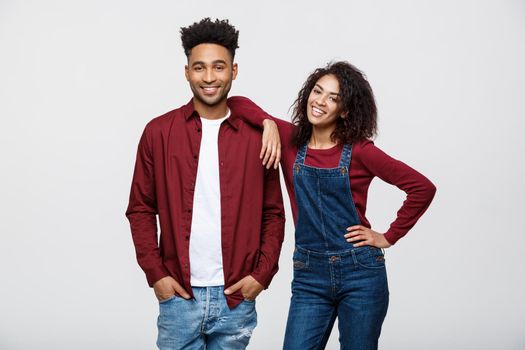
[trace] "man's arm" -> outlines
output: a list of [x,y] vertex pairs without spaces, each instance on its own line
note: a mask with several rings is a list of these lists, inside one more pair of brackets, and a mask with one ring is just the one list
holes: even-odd
[[149,285],[152,286],[157,281],[169,275],[168,271],[163,265],[158,245],[157,230],[157,222],[156,218],[157,212],[154,171],[151,141],[148,127],[146,127],[139,143],[131,189],[128,207],[126,213],[127,218],[129,220],[138,263],[145,273]]
[[264,199],[263,206],[262,231],[259,260],[256,268],[251,275],[254,278],[267,289],[273,277],[278,272],[278,262],[282,245],[284,238],[285,218],[283,201],[280,183],[279,169],[267,169],[265,176]]
[[139,143],[128,208],[126,212],[126,215],[130,223],[133,240],[135,247],[138,263],[145,273],[149,285],[154,288],[155,294],[159,300],[163,300],[177,294],[187,299],[191,297],[184,289],[169,273],[163,264],[158,244],[157,229],[157,222],[156,217],[157,213],[153,156],[151,144],[151,135],[148,127],[146,127]]

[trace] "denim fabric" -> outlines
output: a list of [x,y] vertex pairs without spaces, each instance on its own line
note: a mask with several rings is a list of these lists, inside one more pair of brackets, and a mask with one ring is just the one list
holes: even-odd
[[339,166],[331,169],[315,168],[304,165],[304,160],[306,156],[306,145],[299,149],[294,167],[294,188],[298,210],[295,239],[297,245],[314,251],[325,252],[345,252],[352,246],[343,238],[348,226],[361,224],[351,196],[350,180],[348,176],[352,147],[346,144],[343,148]]
[[341,349],[377,349],[381,326],[387,311],[389,296],[383,253],[380,249],[368,246],[354,249],[342,254],[327,254],[314,252],[297,247],[294,253],[294,278],[292,284],[292,298],[289,312],[284,345],[284,349],[293,350],[324,349],[336,318],[338,316]]
[[257,316],[255,308],[255,301],[245,301],[231,310],[226,303],[223,285],[214,287],[193,287],[194,299],[186,300],[176,296],[159,303],[160,311],[158,319],[158,334],[157,345],[160,350],[193,350],[202,349],[213,350],[226,349],[230,350],[245,349],[249,342],[253,330],[257,323]]
[[348,175],[352,149],[350,145],[344,145],[338,169],[322,169],[305,166],[306,145],[299,150],[294,167],[294,186],[298,208],[298,216],[295,239],[296,243],[293,260],[294,266],[294,278],[292,284],[292,295],[284,343],[284,350],[295,350],[324,349],[336,318],[338,319],[341,349],[363,350],[377,349],[382,324],[388,308],[389,295],[384,255],[381,249],[368,246],[355,248],[345,240],[346,227],[360,223],[351,195],[350,184]]

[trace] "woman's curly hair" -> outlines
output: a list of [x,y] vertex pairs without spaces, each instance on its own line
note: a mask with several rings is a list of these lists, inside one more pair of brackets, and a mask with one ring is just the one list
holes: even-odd
[[325,67],[316,69],[308,78],[299,92],[296,100],[293,105],[293,116],[292,121],[296,126],[293,140],[297,147],[300,147],[309,141],[312,131],[312,125],[308,120],[307,114],[308,102],[308,98],[317,81],[322,77],[329,74],[333,75],[337,78],[340,88],[340,109],[341,115],[348,114],[343,118],[337,118],[336,127],[331,136],[331,140],[339,143],[350,144],[365,139],[371,138],[376,135],[377,129],[377,110],[373,93],[371,88],[363,73],[351,64],[341,60],[340,62],[330,63]]
[[192,48],[200,44],[206,43],[217,44],[226,48],[230,53],[233,61],[235,55],[235,51],[238,47],[238,39],[239,31],[232,26],[227,19],[223,20],[216,19],[214,22],[209,18],[205,18],[200,21],[196,22],[189,26],[180,29],[182,44],[185,53],[188,59]]

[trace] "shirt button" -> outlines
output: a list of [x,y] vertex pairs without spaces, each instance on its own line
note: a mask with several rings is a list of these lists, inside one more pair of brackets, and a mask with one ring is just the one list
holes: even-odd
[[197,155],[194,155],[193,158],[196,159],[198,158]]
[[185,238],[185,240],[189,240],[189,235],[186,235]]
[[223,166],[224,164],[224,162],[220,162],[220,165]]
[[198,128],[195,130],[200,133],[202,131],[200,130],[202,129]]
[[331,262],[335,262],[337,260],[337,256],[331,256],[330,259]]
[[193,211],[190,209],[188,209],[187,212],[190,213]]

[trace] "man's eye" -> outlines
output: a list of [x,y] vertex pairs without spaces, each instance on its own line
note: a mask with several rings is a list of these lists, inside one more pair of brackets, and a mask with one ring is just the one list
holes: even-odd
[[197,66],[193,68],[195,69],[193,70],[198,71],[202,71],[203,67],[199,66]]
[[220,71],[224,70],[224,67],[223,66],[217,66],[214,68],[218,71]]

